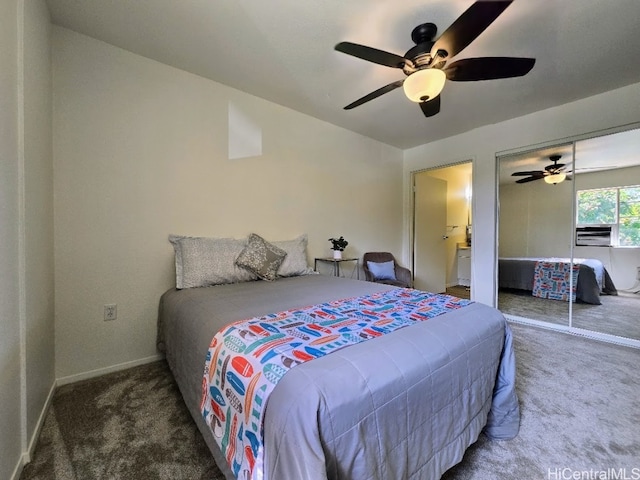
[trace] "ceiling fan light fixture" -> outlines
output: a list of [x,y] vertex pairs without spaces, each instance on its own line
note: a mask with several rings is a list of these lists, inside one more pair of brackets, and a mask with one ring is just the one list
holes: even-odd
[[563,172],[553,174],[549,175],[544,178],[544,181],[549,184],[555,184],[553,185],[563,182],[566,178],[566,174]]
[[435,68],[426,68],[415,72],[408,76],[403,83],[403,87],[405,94],[409,100],[418,103],[430,100],[438,96],[444,87],[446,76],[442,70]]

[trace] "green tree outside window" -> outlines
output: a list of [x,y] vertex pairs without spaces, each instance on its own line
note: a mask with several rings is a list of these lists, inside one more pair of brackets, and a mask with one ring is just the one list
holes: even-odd
[[627,188],[620,188],[619,227],[619,245],[624,246],[640,246],[640,187],[629,187]]
[[615,224],[617,211],[617,194],[616,189],[600,189],[596,190],[586,190],[578,192],[578,224],[582,225],[597,224]]
[[618,246],[627,246],[636,247],[640,246],[640,186],[623,187],[577,191],[577,225],[618,225]]

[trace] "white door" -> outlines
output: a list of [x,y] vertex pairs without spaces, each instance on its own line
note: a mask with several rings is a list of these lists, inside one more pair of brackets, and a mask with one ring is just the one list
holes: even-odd
[[446,268],[447,262],[446,239],[447,199],[447,181],[429,176],[426,172],[414,174],[414,260],[413,264],[415,288],[435,293],[446,292]]

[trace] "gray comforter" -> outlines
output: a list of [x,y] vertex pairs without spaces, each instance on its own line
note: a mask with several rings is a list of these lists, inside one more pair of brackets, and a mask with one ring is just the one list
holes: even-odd
[[[323,479],[436,479],[461,460],[466,448],[475,441],[482,430],[492,438],[508,439],[516,436],[519,426],[519,411],[515,388],[515,362],[510,331],[502,315],[496,310],[480,304],[472,305],[305,363],[289,371],[273,391],[266,408],[264,429],[266,478],[274,480]],[[221,469],[229,479],[233,477],[200,414],[201,382],[208,344],[217,330],[232,321],[393,288],[385,285],[317,275],[184,290],[169,289],[161,298],[159,311],[158,348],[164,352],[187,405]]]

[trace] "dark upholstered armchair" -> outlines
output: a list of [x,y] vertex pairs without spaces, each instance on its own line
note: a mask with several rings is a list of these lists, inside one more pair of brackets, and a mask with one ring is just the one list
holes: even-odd
[[[392,285],[400,287],[411,288],[412,286],[412,276],[410,270],[397,264],[393,255],[388,252],[368,252],[363,255],[363,268],[365,275],[365,279],[368,281]],[[378,264],[384,263],[393,261],[394,268],[395,280],[386,278],[382,279],[376,278],[369,268],[368,262],[372,262]]]

